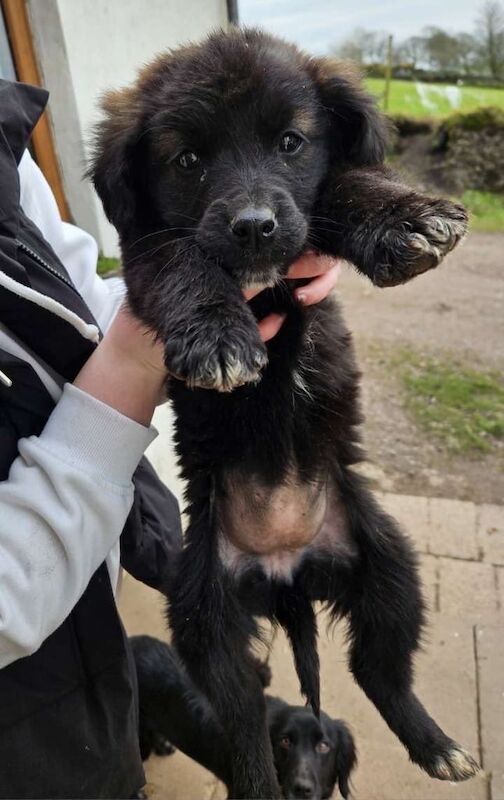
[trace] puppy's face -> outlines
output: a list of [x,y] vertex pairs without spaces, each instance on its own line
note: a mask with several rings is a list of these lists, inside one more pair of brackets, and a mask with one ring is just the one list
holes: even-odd
[[330,719],[326,714],[322,713],[319,721],[308,708],[289,706],[281,701],[275,700],[273,704],[269,703],[270,733],[277,773],[283,796],[288,799],[301,798],[311,798],[315,800],[331,797],[337,782],[341,793],[345,799],[349,793],[348,783],[350,774],[356,763],[355,745],[348,729],[342,721]]
[[213,261],[217,260],[243,287],[271,285],[283,274],[296,255],[309,245],[316,248],[316,241],[310,241],[310,217],[319,188],[330,167],[378,162],[383,154],[383,126],[371,103],[341,66],[307,57],[292,46],[255,30],[215,34],[202,44],[163,56],[143,71],[135,87],[108,95],[103,105],[108,115],[99,128],[92,176],[108,214],[120,232],[123,243],[139,233],[163,230],[166,235],[199,247]]
[[[150,135],[152,157],[155,165],[151,185],[162,224],[180,231],[192,228],[199,247],[232,274],[242,287],[272,285],[307,243],[309,215],[317,188],[327,168],[328,160],[327,123],[317,101],[315,88],[304,72],[292,61],[281,62],[272,52],[251,60],[243,40],[240,52],[228,54],[225,50],[217,64],[191,79],[182,95],[168,92]],[[197,63],[207,54],[204,50],[196,59]]]

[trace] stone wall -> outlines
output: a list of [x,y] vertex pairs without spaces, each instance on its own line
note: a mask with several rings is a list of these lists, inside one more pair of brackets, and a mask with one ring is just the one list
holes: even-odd
[[409,163],[420,178],[447,191],[460,194],[467,189],[474,189],[504,193],[504,109],[492,108],[482,108],[470,113],[458,113],[441,122],[430,120],[417,120],[402,116],[392,119],[395,131],[392,141],[392,153],[402,166]]
[[445,182],[451,183],[456,191],[461,192],[466,189],[475,189],[499,192],[504,192],[504,128],[472,130],[456,129],[451,131],[446,144],[441,155],[440,166],[445,178]]

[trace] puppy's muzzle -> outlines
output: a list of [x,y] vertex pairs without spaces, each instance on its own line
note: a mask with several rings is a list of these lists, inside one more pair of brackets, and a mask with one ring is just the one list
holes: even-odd
[[266,206],[259,207],[249,206],[243,209],[236,214],[231,221],[229,229],[234,241],[241,247],[252,251],[258,253],[269,247],[273,244],[278,226],[277,218],[273,210]]

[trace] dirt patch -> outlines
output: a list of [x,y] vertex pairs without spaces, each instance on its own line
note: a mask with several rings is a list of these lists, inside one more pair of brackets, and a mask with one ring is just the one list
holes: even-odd
[[346,320],[353,333],[363,375],[362,386],[365,417],[364,436],[370,462],[365,469],[377,486],[388,491],[468,499],[478,502],[502,503],[504,493],[503,456],[499,453],[464,455],[453,455],[439,442],[425,434],[415,423],[405,407],[405,399],[399,378],[390,367],[390,354],[399,348],[408,348],[461,362],[477,369],[504,371],[504,234],[483,234],[471,233],[461,247],[438,269],[405,286],[382,290],[374,288],[348,268],[340,281],[339,293],[344,306]]

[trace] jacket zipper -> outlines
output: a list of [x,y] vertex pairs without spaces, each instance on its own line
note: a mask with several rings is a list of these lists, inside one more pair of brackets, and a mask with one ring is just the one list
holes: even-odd
[[17,246],[26,253],[40,265],[71,288],[72,290],[77,291],[73,285],[65,276],[60,273],[33,250],[19,239],[15,239]]

